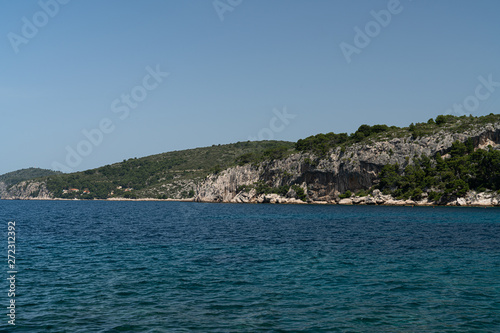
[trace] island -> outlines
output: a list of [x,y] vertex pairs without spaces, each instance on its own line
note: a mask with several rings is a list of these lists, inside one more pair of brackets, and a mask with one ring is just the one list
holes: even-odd
[[169,200],[205,202],[246,203],[332,204],[359,205],[399,205],[500,206],[500,114],[491,114],[482,117],[444,115],[405,127],[363,124],[353,133],[330,133],[313,135],[295,142],[279,141],[251,141],[171,152],[140,158],[131,158],[118,163],[80,172],[65,173],[36,169],[26,169],[0,176],[0,199],[37,200]]

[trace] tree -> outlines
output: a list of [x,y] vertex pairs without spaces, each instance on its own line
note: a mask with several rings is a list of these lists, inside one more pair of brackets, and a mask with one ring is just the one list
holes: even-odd
[[441,115],[438,115],[436,118],[435,123],[439,126],[440,126],[446,122],[446,120],[445,116]]
[[401,178],[399,174],[399,166],[396,164],[392,165],[385,165],[382,169],[379,175],[380,180],[379,187],[380,189],[384,189],[388,188],[388,189],[396,187],[398,185]]
[[277,159],[281,159],[285,157],[288,151],[288,148],[285,146],[277,146],[279,147],[270,148],[264,151],[263,154],[264,158],[267,159],[273,160]]

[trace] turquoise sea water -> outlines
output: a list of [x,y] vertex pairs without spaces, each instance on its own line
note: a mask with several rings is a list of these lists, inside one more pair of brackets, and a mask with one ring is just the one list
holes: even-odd
[[[8,285],[6,279],[0,295],[4,310],[0,320],[0,330],[12,332],[252,332],[260,331],[283,332],[500,332],[500,209],[399,207],[210,204],[162,202],[75,202],[0,201],[0,225],[3,229],[3,250],[7,258],[7,222],[16,220],[16,328],[7,325]],[[7,259],[1,272],[7,278]]]

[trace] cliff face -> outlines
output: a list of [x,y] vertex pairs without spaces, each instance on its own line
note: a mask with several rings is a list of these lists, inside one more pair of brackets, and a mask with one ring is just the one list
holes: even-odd
[[53,195],[47,190],[45,183],[41,182],[33,181],[23,181],[9,188],[2,182],[0,182],[0,199],[13,200],[17,199],[22,200],[36,200],[34,199],[43,200],[52,199]]
[[7,190],[7,186],[4,182],[0,182],[0,199],[1,199],[8,193]]
[[294,154],[285,159],[262,163],[258,165],[247,165],[234,167],[223,171],[219,174],[210,176],[198,187],[196,201],[207,202],[280,202],[287,202],[287,196],[291,201],[298,199],[291,190],[285,196],[273,195],[258,195],[255,190],[242,190],[242,186],[249,186],[259,182],[275,188],[284,185],[299,185],[307,195],[308,201],[319,202],[340,202],[338,195],[348,190],[355,191],[368,188],[377,183],[379,173],[385,164],[398,164],[403,167],[411,164],[414,157],[418,157],[422,155],[433,156],[438,152],[445,156],[455,141],[465,142],[468,138],[472,138],[475,148],[484,148],[490,145],[498,148],[500,143],[500,124],[489,124],[463,133],[449,133],[442,131],[431,136],[427,136],[414,139],[411,136],[366,144],[355,144],[342,151],[340,147],[330,151],[327,156],[319,158],[308,153]]

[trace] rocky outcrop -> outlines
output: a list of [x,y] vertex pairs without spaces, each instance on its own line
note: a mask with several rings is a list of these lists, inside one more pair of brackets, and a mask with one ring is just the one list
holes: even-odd
[[241,192],[233,198],[230,202],[235,203],[260,203],[283,204],[303,204],[307,203],[307,202],[291,197],[282,196],[278,194],[270,193],[272,194],[264,194],[256,195],[254,190],[248,192]]
[[[397,164],[403,167],[413,163],[413,159],[422,155],[433,156],[437,153],[446,155],[455,140],[464,142],[471,137],[476,148],[483,148],[490,145],[500,148],[500,124],[489,124],[460,133],[450,133],[443,130],[435,134],[414,139],[410,136],[385,140],[383,139],[373,143],[358,143],[342,149],[339,147],[330,151],[326,156],[321,158],[307,153],[294,154],[284,159],[252,165],[248,164],[227,169],[218,174],[209,176],[197,189],[196,201],[207,202],[284,202],[288,199],[299,200],[297,195],[289,195],[267,200],[265,195],[247,189],[259,182],[273,188],[284,186],[297,185],[304,189],[308,202],[352,204],[398,204],[413,205],[414,201],[401,201],[386,197],[339,199],[339,194],[349,190],[353,192],[371,187],[378,182],[378,175],[385,164]],[[471,205],[486,199],[465,199]],[[420,204],[428,204],[424,199]]]
[[[426,206],[437,205],[438,203],[428,200],[428,198],[424,196],[421,200],[402,200],[396,199],[389,195],[384,195],[378,190],[374,190],[371,195],[359,197],[345,198],[338,201],[339,204],[348,205],[377,205],[400,206]],[[464,198],[457,198],[445,204],[448,206],[470,206],[483,207],[500,206],[500,194],[493,192],[481,192],[469,191]]]
[[[253,184],[260,179],[260,167],[255,167],[249,164],[244,166],[239,166],[225,170],[218,174],[213,174],[207,177],[200,187],[197,190],[197,195],[196,199],[199,201],[216,202],[230,202],[235,198],[238,193],[238,187],[240,186]],[[245,194],[241,194],[240,197],[243,198]]]
[[8,190],[7,186],[4,182],[0,182],[0,199],[4,197],[8,192]]
[[484,207],[493,206],[500,206],[500,194],[493,192],[483,192],[469,191],[466,196],[462,198],[458,198],[453,201],[448,203],[448,205],[457,206],[486,206]]
[[46,200],[51,199],[55,196],[47,190],[46,183],[34,181],[24,181],[9,188],[3,183],[0,183],[0,199],[11,200]]

